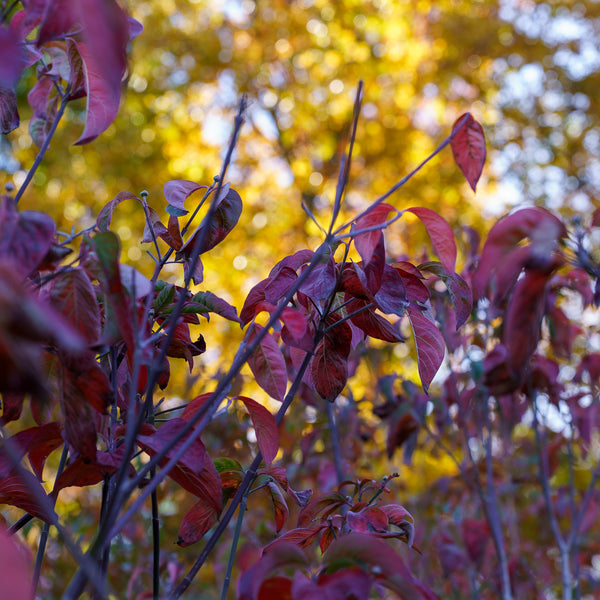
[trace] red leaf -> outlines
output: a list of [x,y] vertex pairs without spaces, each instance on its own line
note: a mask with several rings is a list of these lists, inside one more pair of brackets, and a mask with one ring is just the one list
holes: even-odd
[[315,389],[323,399],[333,402],[345,387],[348,375],[348,356],[350,351],[352,338],[352,330],[347,322],[340,322],[340,317],[335,314],[328,318],[327,326],[337,323],[334,328],[327,333],[319,343],[310,364],[311,374],[314,383]]
[[301,548],[308,546],[324,528],[329,526],[326,524],[319,524],[312,527],[305,527],[293,529],[286,532],[267,545],[264,549],[265,552],[269,551],[281,543],[292,543]]
[[366,507],[356,512],[352,510],[348,511],[346,518],[346,523],[352,531],[365,533],[378,532],[383,532],[387,530],[388,524],[388,517],[380,508],[372,506]]
[[404,339],[395,326],[379,315],[377,315],[372,307],[368,308],[369,302],[355,299],[349,301],[346,307],[347,314],[351,314],[361,309],[365,309],[351,317],[351,322],[371,337],[392,343],[404,341]]
[[42,475],[45,462],[50,453],[64,443],[59,423],[53,422],[40,426],[21,431],[11,438],[12,442],[17,443],[22,450],[28,454],[29,460],[33,470],[38,479],[42,480]]
[[[280,349],[274,337],[268,332],[266,332],[255,352],[248,358],[248,364],[259,386],[272,397],[280,401],[284,399],[287,386],[287,375],[285,361]],[[254,328],[246,340],[249,345],[263,329],[260,325],[254,324]]]
[[265,289],[269,283],[270,279],[264,279],[253,287],[248,294],[240,313],[240,317],[241,325],[244,326],[252,320],[257,313],[257,308],[260,303],[265,300]]
[[389,213],[393,211],[397,212],[395,208],[385,203],[380,203],[372,209],[365,215],[356,220],[352,230],[358,231],[374,227],[380,227],[372,231],[359,234],[355,236],[354,241],[355,246],[365,265],[370,262],[374,250],[380,241],[382,234],[382,229]]
[[210,391],[209,393],[205,393],[198,396],[188,403],[181,414],[180,418],[186,421],[191,420],[198,411],[205,405],[212,395]]
[[474,192],[482,172],[486,157],[485,137],[481,125],[474,119],[470,113],[467,113],[458,118],[453,127],[451,137],[451,146],[454,158],[456,163],[459,167]]
[[442,335],[435,324],[430,321],[424,314],[413,308],[408,308],[407,312],[413,331],[417,350],[418,362],[418,368],[424,391],[428,392],[429,386],[436,374],[443,361],[445,352],[445,343]]
[[320,573],[317,583],[298,572],[295,572],[292,587],[292,595],[294,599],[311,600],[344,600],[348,599],[357,600],[369,600],[371,587],[371,575],[357,566],[352,568],[343,569],[330,574]]
[[[19,508],[47,522],[53,521],[46,505],[41,503],[37,498],[46,496],[45,490],[34,476],[29,471],[21,470],[20,471],[0,478],[0,504],[8,504]],[[32,494],[32,488],[37,489],[37,494]]]
[[[518,211],[497,222],[490,231],[485,243],[477,270],[472,278],[474,294],[479,298],[485,294],[489,285],[495,293],[496,290],[504,291],[499,284],[498,269],[505,265],[514,251],[520,260],[511,263],[513,271],[512,280],[516,281],[519,273],[526,263],[537,268],[548,268],[554,260],[553,254],[558,248],[558,243],[568,235],[564,224],[547,210],[537,207],[530,207]],[[529,238],[530,243],[525,252],[519,244],[525,238]],[[512,278],[505,274],[502,280],[507,281]]]
[[298,519],[298,526],[305,527],[311,526],[319,514],[323,513],[319,521],[325,521],[327,516],[335,511],[348,502],[345,495],[339,492],[331,492],[315,498],[301,510]]
[[289,510],[282,492],[278,485],[274,482],[270,482],[266,485],[269,491],[273,502],[274,511],[276,527],[278,533],[283,527],[289,516]]
[[508,363],[515,374],[523,374],[536,347],[540,338],[540,330],[546,302],[546,285],[551,273],[535,270],[528,270],[525,274],[517,283],[510,300],[504,324],[504,342],[508,350]]
[[66,318],[88,344],[96,344],[100,336],[100,312],[93,287],[89,278],[85,271],[79,267],[60,273],[52,280],[49,292],[49,299],[52,306]]
[[279,431],[273,415],[262,405],[250,398],[241,396],[236,397],[243,402],[251,418],[256,433],[258,446],[268,467],[274,459],[279,449]]
[[47,254],[54,240],[56,228],[53,220],[44,213],[32,211],[24,211],[18,212],[13,199],[4,196],[0,208],[0,257],[8,259],[14,263],[13,270],[23,277],[27,276],[40,264]]
[[380,507],[383,512],[387,515],[390,524],[397,526],[405,533],[408,546],[412,548],[415,533],[414,528],[414,520],[411,514],[403,507],[397,504],[388,504]]
[[77,46],[83,62],[87,93],[86,122],[84,131],[76,144],[80,145],[90,142],[103,132],[113,121],[119,109],[121,93],[121,82],[126,69],[126,50],[129,39],[129,23],[126,15],[114,0],[99,2],[95,0],[80,0],[80,17],[83,23],[83,34],[84,42],[78,42]]
[[421,207],[407,208],[406,211],[411,212],[417,216],[424,225],[431,240],[434,251],[440,259],[443,266],[450,272],[454,272],[456,263],[457,251],[452,229],[448,223],[437,213],[430,209]]
[[165,183],[163,189],[164,195],[169,205],[176,208],[179,212],[178,216],[182,216],[188,213],[188,211],[184,205],[186,199],[192,194],[199,189],[207,189],[207,186],[198,184],[194,182],[186,180],[172,180]]
[[384,268],[381,284],[375,295],[375,299],[378,307],[381,311],[387,314],[403,315],[409,303],[407,296],[407,291],[402,277],[399,271],[391,266],[386,264]]
[[216,209],[212,214],[212,218],[210,222],[207,221],[208,215],[206,215],[199,226],[182,247],[178,253],[178,256],[184,256],[191,259],[197,236],[202,236],[203,241],[199,249],[199,255],[210,250],[225,239],[238,222],[242,209],[242,201],[238,193],[226,184],[221,190]]
[[330,252],[327,262],[317,265],[303,282],[299,289],[302,293],[317,301],[328,298],[334,290],[337,282],[336,278],[337,276],[336,264],[332,254]]
[[4,528],[0,528],[0,562],[3,574],[2,579],[2,594],[6,599],[17,600],[28,600],[31,596],[31,587],[32,575],[29,556],[25,548],[20,545],[14,537],[9,537]]
[[181,547],[186,547],[199,541],[212,526],[217,522],[218,514],[214,507],[205,500],[200,500],[186,513],[181,523],[178,535],[177,544]]

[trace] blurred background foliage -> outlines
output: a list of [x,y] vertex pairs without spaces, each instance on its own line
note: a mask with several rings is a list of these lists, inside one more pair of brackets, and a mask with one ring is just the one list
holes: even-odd
[[[569,216],[577,213],[584,218],[600,205],[600,1],[440,0],[142,0],[127,2],[130,13],[144,24],[144,32],[132,44],[131,70],[121,111],[113,125],[90,146],[72,146],[83,126],[85,102],[72,103],[44,161],[22,201],[22,207],[50,212],[64,232],[92,225],[98,211],[121,190],[150,191],[149,203],[164,216],[163,184],[170,179],[188,179],[209,185],[219,171],[241,93],[246,93],[251,104],[228,178],[244,200],[244,213],[227,241],[206,255],[204,288],[241,307],[246,294],[280,258],[304,247],[316,248],[321,235],[300,207],[303,201],[325,226],[330,212],[343,143],[347,139],[357,81],[365,81],[365,95],[344,215],[354,215],[412,169],[447,136],[455,119],[468,109],[484,125],[490,156],[476,197],[467,186],[446,150],[389,201],[397,207],[429,206],[452,223],[460,243],[466,244],[465,226],[484,234],[493,218],[517,205],[538,204]],[[339,409],[340,430],[347,461],[355,473],[377,478],[400,468],[400,451],[391,463],[384,456],[385,435],[373,413],[373,380],[397,368],[416,380],[412,342],[370,354],[353,379],[353,396],[344,400],[358,411]],[[335,481],[325,414],[300,404],[284,426],[281,453],[297,471],[287,473],[298,487],[330,488]],[[463,491],[451,487],[456,466],[431,446],[415,453],[412,466],[402,472],[400,498],[407,503],[444,474],[436,492],[420,498],[421,518],[437,519]],[[170,390],[169,407],[211,388],[211,367],[234,353],[242,331],[217,317],[201,329],[208,341],[208,352],[198,359],[194,382],[186,379],[182,366],[172,364],[179,376]],[[0,183],[19,185],[37,153],[26,128],[30,112],[25,99],[35,76],[32,72],[19,84],[22,127],[0,140]],[[120,567],[132,577],[127,597],[135,597],[149,572],[150,538],[146,519],[125,532]],[[153,264],[140,243],[144,216],[131,200],[118,207],[112,227],[122,239],[126,260],[149,272]],[[429,244],[422,229],[410,220],[394,223],[387,239],[391,259],[406,254],[417,263]],[[256,446],[241,413],[239,426],[216,422],[213,448],[244,462]],[[250,555],[275,534],[267,502],[250,501],[249,519],[264,528],[249,529],[242,550]],[[182,504],[190,501],[181,490],[175,496],[162,486],[163,539],[175,541]],[[174,551],[170,572],[196,552],[195,548]],[[48,557],[60,564],[61,545],[55,540]],[[200,577],[211,590],[216,574],[208,572]],[[91,493],[78,501],[94,506],[99,499]],[[67,489],[60,497],[65,507],[72,501]],[[43,585],[49,598],[54,583],[46,580]],[[77,519],[95,515],[81,507]],[[72,522],[74,530],[86,531],[85,523]],[[32,523],[28,537],[35,539],[37,524]],[[172,266],[173,278],[181,278],[179,267]],[[298,449],[299,431],[307,441]],[[217,557],[226,560],[225,546]]]

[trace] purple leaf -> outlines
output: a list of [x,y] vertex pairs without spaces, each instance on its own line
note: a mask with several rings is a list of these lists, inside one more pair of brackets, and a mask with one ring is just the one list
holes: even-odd
[[382,229],[389,213],[397,210],[389,204],[381,203],[371,209],[367,214],[357,219],[353,227],[354,231],[358,231],[374,227],[378,227],[375,230],[359,234],[354,239],[354,244],[362,259],[365,264],[370,262],[372,255],[382,236]]
[[413,331],[417,350],[419,375],[424,389],[427,393],[431,383],[443,361],[445,352],[445,343],[442,335],[435,324],[428,319],[423,313],[418,310],[408,307],[407,312]]
[[[248,364],[261,388],[272,397],[280,401],[284,399],[287,386],[287,373],[284,358],[278,345],[273,336],[267,331],[260,343],[255,351],[248,360]],[[255,324],[253,330],[247,340],[249,345],[254,339],[263,328],[259,325]]]
[[0,25],[0,88],[11,88],[16,84],[20,77],[24,64],[23,51],[18,38],[14,31]]
[[186,199],[192,194],[199,189],[207,189],[207,186],[198,184],[194,182],[186,180],[171,180],[164,184],[163,190],[165,198],[170,206],[180,210],[180,214],[175,216],[182,216],[188,213],[188,211],[184,205]]
[[270,465],[275,458],[279,449],[279,431],[273,415],[262,405],[250,398],[242,396],[236,397],[243,402],[247,410],[250,415],[257,438],[257,442],[266,464]]

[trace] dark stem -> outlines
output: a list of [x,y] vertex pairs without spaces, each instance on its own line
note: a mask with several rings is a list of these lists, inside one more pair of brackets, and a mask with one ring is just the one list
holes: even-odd
[[[152,513],[152,529],[153,551],[153,600],[160,600],[160,525],[157,493],[155,489],[151,495]],[[151,472],[151,477],[155,476],[155,471],[154,468]]]
[[249,490],[248,489],[245,495],[243,496],[238,509],[238,517],[228,560],[221,596],[221,600],[227,600],[227,596],[236,552],[241,532],[244,517],[246,509],[247,499]]

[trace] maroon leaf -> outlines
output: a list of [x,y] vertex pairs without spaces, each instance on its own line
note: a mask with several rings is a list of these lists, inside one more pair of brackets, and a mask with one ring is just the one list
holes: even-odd
[[328,298],[334,290],[337,282],[336,280],[337,274],[335,260],[330,252],[327,262],[317,265],[311,272],[299,288],[301,292],[314,300],[322,300]]
[[[254,353],[248,358],[248,364],[259,386],[272,397],[280,401],[284,399],[287,386],[287,373],[284,359],[280,349],[274,337],[267,331]],[[263,329],[260,325],[254,324],[254,327],[247,339],[249,345]]]
[[88,344],[95,344],[100,336],[100,312],[91,282],[85,271],[80,268],[74,268],[57,275],[52,281],[48,296],[52,306],[66,318]]
[[[7,476],[0,478],[0,504],[7,504],[18,507],[26,512],[47,522],[52,522],[51,513],[45,503],[41,502],[37,499],[46,496],[46,492],[39,482],[30,472],[21,469],[19,472],[15,472]],[[33,494],[33,489],[37,490],[37,493]]]
[[23,277],[27,276],[40,264],[47,254],[54,240],[56,228],[53,220],[46,214],[34,211],[25,211],[17,212],[13,199],[4,196],[0,205],[0,257],[13,261],[15,271]]
[[265,300],[265,288],[268,286],[270,279],[264,279],[253,287],[248,294],[240,313],[240,317],[241,325],[244,326],[252,320],[257,313],[257,307],[261,302]]
[[388,525],[388,517],[379,507],[369,506],[358,511],[350,510],[346,516],[346,523],[351,530],[362,533],[381,532],[386,532]]
[[278,485],[273,482],[268,482],[267,485],[273,503],[276,528],[278,533],[283,527],[289,516],[289,510],[282,492]]
[[445,343],[443,337],[435,324],[430,321],[423,313],[413,308],[408,307],[407,313],[413,330],[417,350],[419,375],[425,392],[428,392],[429,386],[436,374],[443,361],[445,352]]
[[439,258],[443,266],[450,272],[454,272],[456,261],[457,251],[453,233],[449,224],[437,213],[430,209],[421,207],[407,208],[406,211],[411,212],[417,216],[425,226],[432,243],[433,249]]
[[186,513],[181,523],[178,535],[177,544],[181,547],[186,547],[199,541],[212,526],[217,522],[218,514],[213,505],[205,500],[200,500]]
[[281,267],[275,276],[269,277],[268,282],[264,290],[265,294],[265,300],[271,303],[277,303],[291,288],[297,279],[296,271],[290,267]]
[[83,24],[83,42],[76,43],[83,62],[87,93],[86,122],[84,131],[76,144],[84,144],[90,142],[103,132],[112,122],[118,112],[121,94],[121,81],[126,69],[126,50],[129,39],[129,23],[126,15],[114,0],[99,2],[95,0],[80,0],[80,18]]
[[25,394],[21,393],[12,393],[4,392],[1,397],[2,415],[0,419],[0,424],[4,425],[9,422],[19,419],[22,411]]
[[11,443],[18,448],[21,454],[27,453],[29,458],[30,463],[38,479],[42,480],[42,474],[44,465],[47,458],[51,452],[63,444],[63,439],[61,429],[58,423],[54,422],[40,426],[26,429],[19,432],[10,438]]
[[402,277],[399,271],[391,266],[386,264],[384,268],[381,284],[374,297],[380,310],[387,314],[403,315],[409,303],[406,288]]
[[[553,254],[558,248],[560,241],[566,237],[567,233],[564,224],[548,211],[538,207],[531,207],[517,211],[496,223],[490,231],[483,249],[478,267],[472,279],[474,292],[477,297],[482,297],[489,285],[493,290],[499,289],[503,291],[498,282],[498,269],[507,263],[512,252],[517,252],[519,260],[511,263],[513,271],[512,280],[516,281],[519,273],[526,263],[541,269],[548,268],[554,260]],[[525,251],[519,245],[524,238],[529,238],[529,245]],[[506,281],[511,278],[505,275],[502,280]]]
[[164,184],[163,191],[169,206],[173,207],[178,210],[175,216],[182,216],[188,213],[188,211],[184,205],[186,199],[197,190],[202,189],[207,189],[207,186],[198,184],[194,182],[186,180],[171,180]]
[[340,322],[340,317],[335,314],[328,318],[327,326],[336,325],[324,337],[319,343],[310,364],[311,374],[314,383],[315,389],[323,399],[333,402],[345,387],[348,375],[348,356],[350,351],[352,338],[352,330],[347,322]]
[[303,527],[290,530],[286,532],[269,544],[264,549],[265,552],[269,551],[281,543],[290,543],[295,544],[302,549],[310,544],[324,528],[329,526],[326,524],[318,524],[312,527]]
[[348,302],[346,309],[348,315],[360,310],[350,318],[351,322],[371,337],[392,343],[404,341],[404,339],[396,327],[381,316],[376,314],[373,307],[366,308],[371,304],[367,301],[354,299]]
[[123,191],[117,194],[114,199],[108,202],[101,210],[98,214],[96,221],[97,226],[99,231],[104,232],[109,230],[115,208],[124,201],[128,199],[137,200],[142,206],[146,206],[146,202],[141,199],[131,192]]
[[481,125],[474,119],[470,113],[467,113],[458,118],[453,127],[452,132],[451,146],[454,158],[456,163],[459,167],[474,192],[482,172],[486,157],[485,137]]
[[388,504],[380,507],[382,511],[386,514],[390,524],[397,526],[403,531],[406,536],[408,546],[411,548],[414,540],[414,520],[411,514],[403,507],[397,504]]
[[374,227],[377,228],[372,231],[361,233],[355,236],[354,241],[355,246],[365,264],[370,262],[374,250],[380,241],[382,234],[382,229],[387,219],[388,214],[393,211],[397,212],[395,208],[390,205],[384,203],[380,203],[372,209],[365,215],[356,220],[352,230],[358,231]]
[[20,126],[20,119],[17,106],[17,98],[14,90],[0,86],[0,134],[7,134]]
[[3,590],[3,594],[5,598],[15,600],[25,600],[31,597],[31,592],[32,570],[30,564],[30,559],[26,550],[17,540],[15,536],[10,537],[2,527],[0,530],[0,564],[2,564],[3,578],[2,582]]
[[546,300],[546,285],[551,273],[537,270],[528,270],[525,274],[517,283],[509,303],[504,325],[504,342],[508,350],[508,362],[514,373],[522,375],[528,364],[530,358],[537,346],[540,336],[540,331]]
[[203,240],[199,249],[199,255],[208,251],[225,239],[238,222],[242,209],[242,201],[238,193],[234,190],[229,188],[229,183],[222,188],[220,193],[216,208],[212,214],[210,222],[207,221],[209,215],[206,215],[199,226],[190,237],[180,250],[177,256],[184,256],[190,259],[195,246],[197,235]]
[[345,495],[338,491],[324,494],[310,501],[301,511],[298,518],[298,525],[301,527],[310,527],[321,513],[320,521],[325,521],[327,516],[339,509],[342,506],[348,503]]
[[286,257],[277,263],[269,273],[269,278],[275,278],[281,269],[285,267],[291,268],[292,270],[296,271],[303,265],[310,262],[314,254],[313,250],[306,249],[298,251],[292,255]]
[[242,396],[236,397],[243,402],[250,415],[257,438],[257,442],[266,464],[270,465],[275,458],[279,449],[279,433],[277,425],[273,416],[265,407],[250,398]]

